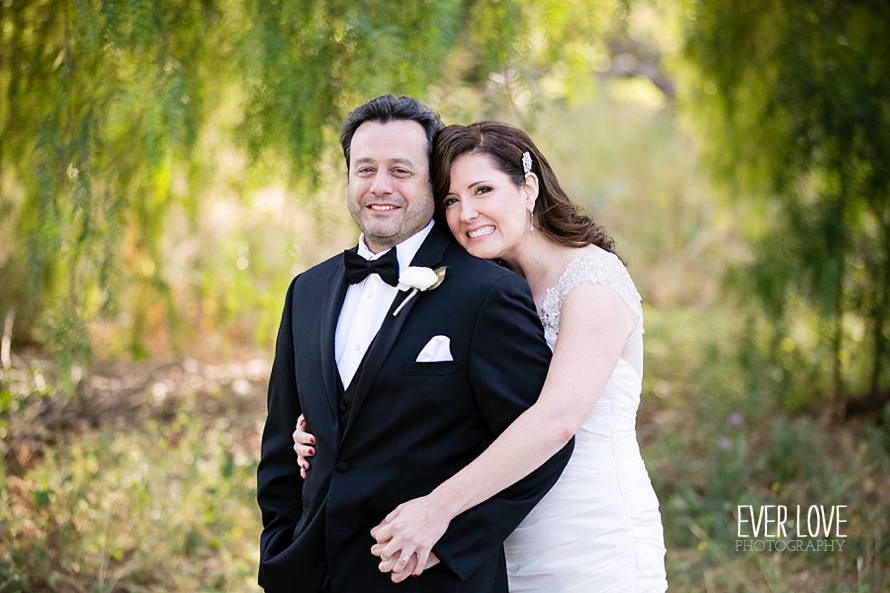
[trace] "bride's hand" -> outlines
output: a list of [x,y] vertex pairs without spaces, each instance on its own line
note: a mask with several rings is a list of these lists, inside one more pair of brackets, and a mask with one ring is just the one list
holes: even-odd
[[293,435],[294,445],[294,449],[297,454],[297,461],[300,468],[301,478],[306,479],[310,465],[307,458],[315,455],[315,437],[305,430],[307,429],[304,416],[301,414],[298,419],[297,425]]
[[427,561],[431,556],[433,547],[446,531],[452,518],[440,508],[427,495],[401,504],[393,511],[377,526],[371,530],[371,534],[379,543],[371,548],[373,553],[385,560],[381,564],[381,572],[391,571],[395,574],[403,573],[407,576],[406,568],[411,562],[416,563],[411,572],[417,577],[425,569],[431,566]]

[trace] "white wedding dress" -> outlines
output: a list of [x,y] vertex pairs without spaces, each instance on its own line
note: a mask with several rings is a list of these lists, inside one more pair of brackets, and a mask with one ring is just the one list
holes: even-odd
[[642,384],[643,330],[641,299],[625,267],[615,255],[598,249],[569,264],[556,286],[548,291],[542,306],[542,318],[548,343],[553,349],[559,332],[560,310],[564,299],[571,289],[585,281],[611,286],[638,315],[637,326],[627,341],[618,363],[594,410],[575,436],[574,452],[568,465],[557,483],[505,542],[510,592],[551,593],[662,592],[667,588],[664,564],[665,549],[658,501],[639,450],[635,428]]

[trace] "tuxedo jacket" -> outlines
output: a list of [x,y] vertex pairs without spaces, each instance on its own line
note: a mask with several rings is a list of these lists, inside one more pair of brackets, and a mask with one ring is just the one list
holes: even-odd
[[[448,266],[443,284],[413,297],[396,316],[393,312],[409,293],[399,292],[353,381],[358,381],[352,408],[344,427],[339,425],[338,376],[334,351],[334,334],[347,286],[342,255],[330,259],[295,277],[287,292],[268,392],[268,415],[263,435],[257,494],[263,520],[259,581],[268,593],[315,593],[325,586],[335,593],[402,593],[450,591],[507,592],[502,542],[557,480],[571,455],[572,442],[535,472],[487,501],[456,517],[434,549],[442,564],[397,585],[377,569],[379,559],[371,554],[371,529],[400,503],[427,494],[474,459],[520,414],[538,398],[551,358],[528,286],[519,276],[492,263],[472,257],[436,224],[419,249],[411,265],[433,268]],[[307,480],[301,480],[291,437],[301,412],[317,441]],[[418,354],[433,336],[450,337],[452,362],[415,362]]]

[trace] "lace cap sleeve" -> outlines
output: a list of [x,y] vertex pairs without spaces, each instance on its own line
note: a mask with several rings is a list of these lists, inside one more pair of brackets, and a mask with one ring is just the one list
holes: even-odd
[[612,287],[638,315],[642,316],[641,297],[621,260],[613,254],[605,251],[596,251],[585,255],[569,264],[555,287],[549,289],[542,305],[542,320],[546,337],[554,340],[559,332],[560,312],[564,299],[574,287],[584,282],[608,285]]

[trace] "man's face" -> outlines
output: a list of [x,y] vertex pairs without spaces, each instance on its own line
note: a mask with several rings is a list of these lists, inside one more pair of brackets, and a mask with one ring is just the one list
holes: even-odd
[[435,212],[429,175],[429,165],[426,134],[420,124],[412,120],[399,120],[383,124],[369,121],[360,125],[353,136],[350,149],[349,180],[347,204],[351,215],[364,234],[366,244],[372,252],[380,252],[403,241],[427,225]]

